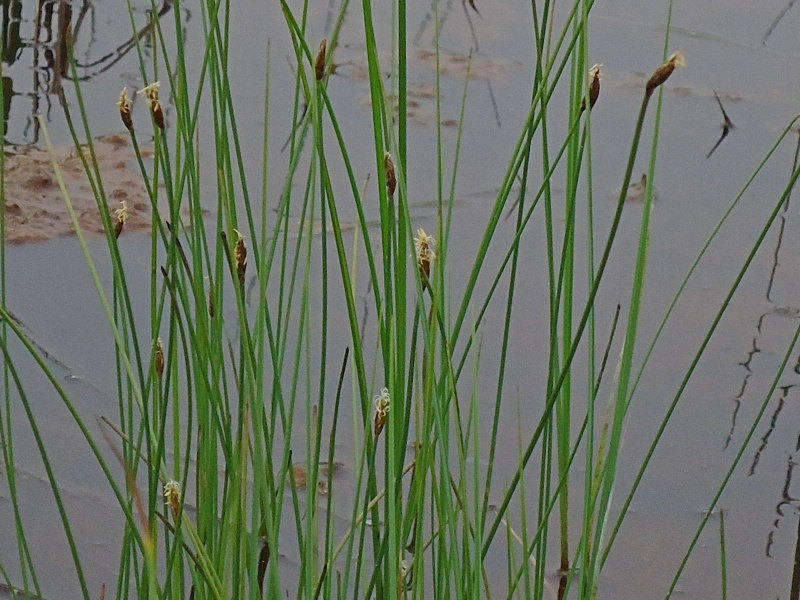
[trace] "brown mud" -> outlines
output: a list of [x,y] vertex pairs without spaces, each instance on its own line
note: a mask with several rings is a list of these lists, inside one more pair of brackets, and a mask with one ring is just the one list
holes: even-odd
[[[17,244],[45,241],[56,237],[73,234],[74,228],[48,152],[34,147],[24,147],[12,151],[6,150],[4,179],[5,219],[5,238],[8,243]],[[94,139],[92,143],[112,220],[115,212],[125,204],[127,215],[124,231],[143,229],[150,226],[150,200],[142,177],[136,168],[134,150],[128,138],[120,134],[111,134]],[[56,158],[68,196],[72,204],[83,233],[102,234],[104,230],[95,195],[84,169],[80,151],[91,164],[91,157],[88,144],[79,148],[71,147],[56,152]],[[153,153],[150,149],[141,149],[142,157],[148,157]]]

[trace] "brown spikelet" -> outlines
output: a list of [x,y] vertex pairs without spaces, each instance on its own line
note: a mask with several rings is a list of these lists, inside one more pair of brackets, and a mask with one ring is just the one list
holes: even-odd
[[123,200],[119,208],[115,210],[115,219],[114,228],[115,238],[118,239],[124,228],[124,224],[128,217],[128,207],[127,202]]
[[[601,69],[602,65],[596,64],[589,71],[590,80],[589,89],[589,104],[590,110],[593,108],[599,96],[600,90]],[[585,109],[585,98],[581,102],[580,112],[582,113]]]
[[376,438],[380,435],[384,428],[386,420],[386,416],[376,413],[374,421],[374,435]]
[[651,94],[669,78],[676,67],[685,66],[685,59],[683,53],[679,51],[671,55],[668,60],[656,69],[653,74],[647,82],[645,94],[648,98]]
[[165,362],[162,343],[160,339],[157,339],[155,343],[154,362],[154,367],[156,375],[160,379],[162,378],[165,364]]
[[234,256],[236,263],[236,267],[238,279],[241,286],[244,286],[247,263],[247,251],[243,236],[239,231],[235,230],[238,237],[234,251]]
[[154,120],[157,126],[163,131],[165,128],[165,123],[163,111],[160,102],[156,101],[151,102],[151,109]]
[[208,293],[208,306],[209,316],[213,318],[215,315],[215,307],[214,300],[213,287],[210,285]]
[[165,124],[163,112],[159,100],[159,92],[160,82],[155,82],[138,91],[138,94],[143,95],[146,99],[156,124],[160,129],[164,130]]
[[181,488],[179,483],[174,480],[170,480],[164,485],[164,489],[163,491],[166,503],[169,508],[174,520],[177,521],[181,511]]
[[393,198],[396,189],[397,183],[395,169],[391,156],[387,151],[384,156],[384,164],[386,176],[387,193],[390,199]]
[[316,80],[320,81],[324,78],[325,74],[326,56],[326,46],[327,42],[324,37],[322,41],[321,41],[315,63],[315,72]]
[[421,228],[417,230],[417,235],[414,239],[416,257],[422,283],[422,289],[425,290],[430,279],[431,265],[436,256],[432,248],[436,240]]
[[390,396],[387,388],[382,388],[380,394],[376,395],[374,399],[375,408],[374,427],[374,434],[376,438],[380,435],[384,428],[390,407]]
[[124,87],[121,92],[117,104],[119,109],[121,120],[130,133],[134,133],[131,110],[132,106],[132,102],[127,93],[127,87]]

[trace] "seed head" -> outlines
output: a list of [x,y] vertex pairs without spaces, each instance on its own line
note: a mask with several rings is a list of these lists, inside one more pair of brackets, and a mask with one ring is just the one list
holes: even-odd
[[153,102],[157,102],[159,98],[159,94],[160,82],[157,81],[139,90],[137,94],[145,97],[149,103]]
[[[589,104],[590,110],[593,108],[599,96],[600,90],[600,81],[602,77],[601,69],[603,65],[599,64],[595,64],[589,71],[590,84],[589,85]],[[585,111],[585,99],[581,102],[580,112]]]
[[656,69],[646,84],[646,90],[645,94],[649,97],[654,91],[668,79],[676,67],[682,67],[686,65],[685,58],[681,51],[677,51],[670,56],[668,60]]
[[163,111],[161,106],[159,102],[155,101],[151,106],[152,114],[155,122],[158,127],[163,131],[165,128],[165,121]]
[[127,201],[123,200],[120,204],[119,208],[115,209],[115,215],[116,219],[114,227],[115,237],[118,238],[123,230],[125,221],[128,219],[128,206]]
[[171,479],[163,486],[163,493],[174,520],[177,520],[181,510],[181,489],[180,484],[176,481]]
[[435,244],[435,239],[427,234],[422,228],[417,229],[417,236],[414,240],[416,258],[422,281],[423,289],[427,286],[428,281],[430,277],[431,266],[436,257],[435,252],[431,249]]
[[213,318],[215,315],[214,292],[213,286],[209,284],[208,297],[208,306],[209,316]]
[[127,93],[127,87],[123,87],[118,99],[117,104],[123,123],[131,134],[134,133],[131,110],[132,108],[132,102]]
[[326,58],[326,40],[324,37],[320,44],[318,54],[316,58],[315,65],[315,72],[316,80],[320,81],[324,78],[325,74]]
[[164,130],[165,126],[163,111],[159,101],[159,92],[160,82],[155,82],[138,91],[138,94],[144,95],[147,101],[155,122],[160,129]]
[[234,250],[234,258],[236,262],[236,266],[238,279],[241,286],[244,286],[245,280],[245,275],[247,264],[247,251],[243,236],[238,230],[234,230],[238,237]]
[[395,169],[390,153],[386,152],[384,156],[384,162],[386,177],[387,192],[390,199],[392,199],[396,189],[397,183]]
[[163,375],[165,360],[164,358],[162,341],[158,337],[155,342],[154,361],[154,366],[155,372],[159,379],[161,379]]
[[381,389],[380,394],[376,395],[374,399],[375,408],[374,429],[374,434],[376,438],[379,436],[385,426],[386,418],[390,408],[390,397],[388,389],[384,387]]

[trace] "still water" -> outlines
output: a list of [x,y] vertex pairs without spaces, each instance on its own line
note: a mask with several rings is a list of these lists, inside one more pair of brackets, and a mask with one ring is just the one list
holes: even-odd
[[[726,207],[800,105],[799,10],[782,0],[759,2],[704,0],[675,3],[670,48],[683,50],[689,66],[675,73],[665,90],[650,251],[642,340],[650,340],[684,274]],[[800,214],[793,198],[766,240],[681,400],[632,505],[602,579],[600,598],[637,598],[663,596],[715,491],[754,420],[797,322],[800,305]],[[456,0],[439,6],[443,144],[454,147],[468,52],[476,50],[470,70],[450,257],[455,290],[466,274],[528,107],[533,62],[528,5],[520,1],[475,0],[479,15]],[[142,88],[127,12],[108,0],[82,7],[50,2],[37,6],[11,0],[4,2],[3,88],[7,146],[18,149],[43,144],[35,114],[44,114],[56,144],[70,143],[56,94],[62,86],[72,107],[76,96],[62,57],[66,23],[71,23],[83,93],[91,110],[93,135],[118,133],[122,129],[115,103],[121,87]],[[729,595],[742,598],[789,597],[798,528],[800,484],[792,478],[800,445],[800,371],[792,360],[720,502],[725,514]],[[8,248],[8,305],[48,355],[84,415],[114,412],[114,371],[104,319],[76,242],[69,236]],[[654,353],[634,400],[626,433],[616,506],[620,504],[690,361],[756,235],[787,181],[798,139],[792,134],[737,208],[699,267]],[[646,74],[661,62],[667,6],[661,1],[597,0],[592,11],[590,61],[604,64],[603,94],[592,114],[594,190],[599,228],[610,222]],[[292,128],[293,52],[277,3],[239,2],[232,9],[231,83],[240,131],[257,133],[242,137],[247,171],[259,185],[263,100],[268,41],[271,97],[269,150],[271,173],[285,173],[288,156],[280,150]],[[119,515],[112,496],[70,418],[28,359],[19,363],[28,373],[28,393],[41,408],[41,422],[84,557],[91,590],[116,579]],[[434,20],[430,5],[417,4],[410,14],[409,190],[415,227],[436,228]],[[78,598],[59,522],[21,411],[15,414],[18,478],[29,539],[49,599]],[[329,90],[361,179],[374,168],[360,10],[354,3],[345,22]],[[608,321],[617,303],[626,303],[642,205],[626,205],[620,235],[598,304]],[[541,227],[535,226],[524,247],[530,258],[522,265],[515,321],[540,330],[548,295],[540,277],[546,267]],[[679,583],[680,598],[707,598],[719,595],[719,519],[714,515]],[[522,329],[513,336],[506,388],[516,398],[539,388],[545,375],[546,347]],[[492,398],[503,307],[495,307],[485,323],[479,393]],[[180,9],[184,29],[164,28],[168,42],[179,34],[199,58],[203,32],[199,9],[187,4],[159,6],[162,13]],[[120,242],[132,280],[148,281],[149,238],[130,234]],[[15,574],[11,504],[3,481],[0,492],[0,561]],[[331,26],[328,2],[310,3],[309,38],[318,41]],[[535,426],[536,415],[522,416],[518,425],[515,411],[502,421],[503,434],[516,441],[518,427]],[[148,54],[147,5],[134,6],[133,17]],[[722,118],[715,91],[734,126],[712,155],[706,158],[722,133]],[[378,34],[390,35],[390,20],[385,6],[377,7]],[[510,445],[506,462],[496,479],[511,478],[517,444]],[[101,242],[91,242],[102,272],[110,278]],[[213,132],[201,126],[199,144],[211,152]],[[269,182],[268,196],[277,197],[284,182],[276,175]],[[189,59],[189,79],[199,78],[199,60]],[[297,569],[297,560],[285,548],[286,569]],[[376,202],[367,208],[367,220],[379,218]],[[500,230],[499,240],[513,234],[509,223]],[[564,116],[554,102],[551,120]],[[636,165],[636,179],[648,166]],[[165,99],[167,120],[174,116]]]

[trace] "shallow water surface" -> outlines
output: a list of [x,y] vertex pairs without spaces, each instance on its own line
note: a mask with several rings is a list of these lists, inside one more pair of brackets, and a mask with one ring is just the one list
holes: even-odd
[[[793,197],[774,224],[689,383],[637,492],[603,574],[599,598],[634,599],[664,595],[727,469],[741,450],[744,455],[718,505],[724,509],[729,594],[734,598],[788,597],[798,536],[799,483],[794,478],[800,445],[800,357],[777,373],[800,315],[800,213]],[[673,75],[665,89],[657,168],[640,355],[645,351],[678,285],[720,216],[797,109],[800,9],[790,9],[776,22],[786,3],[703,0],[675,5],[669,48],[683,50],[689,65]],[[450,258],[453,298],[458,298],[528,107],[533,60],[527,3],[475,0],[480,16],[455,0],[439,5],[441,113],[437,113],[434,41],[435,16],[430,5],[417,5],[410,15],[409,193],[414,226],[436,229],[435,121],[440,120],[445,154],[453,151],[465,77],[470,63]],[[116,411],[113,353],[105,321],[74,237],[62,236],[44,242],[7,248],[8,307],[32,336],[87,419]],[[619,510],[651,441],[736,273],[788,179],[798,137],[793,132],[733,213],[690,282],[652,356],[632,403],[614,506]],[[645,78],[662,60],[666,7],[662,1],[598,0],[592,10],[590,58],[605,66],[600,99],[592,113],[593,179],[597,229],[609,227]],[[239,2],[232,7],[232,43],[230,79],[247,169],[255,189],[260,185],[266,38],[270,42],[269,198],[279,197],[288,156],[280,150],[292,130],[293,52],[277,5]],[[115,586],[121,519],[116,502],[69,415],[29,357],[18,362],[59,478],[93,594],[103,581]],[[535,221],[523,240],[512,346],[506,369],[507,411],[500,420],[501,438],[515,441],[498,447],[495,503],[518,465],[518,435],[537,424],[547,366],[546,261],[543,223]],[[58,64],[58,43],[28,38],[36,20],[31,6],[10,0],[4,4],[21,38],[4,53],[4,82],[8,144],[42,144],[34,114],[42,111],[57,143],[69,144],[69,135],[54,93],[59,78],[70,106],[75,107],[75,91]],[[130,35],[129,15],[112,3],[98,2],[86,13],[77,43],[84,63],[82,91],[92,114],[92,135],[116,134],[122,129],[114,103],[122,86],[142,87],[135,53],[119,50]],[[80,597],[47,481],[21,408],[11,413],[22,515],[47,599],[66,600]],[[335,56],[338,67],[328,86],[360,180],[375,172],[360,7],[351,4]],[[625,208],[620,233],[598,303],[598,337],[605,336],[617,303],[625,307],[643,205],[632,202]],[[720,594],[720,512],[714,513],[677,587],[682,598],[708,598]],[[484,325],[478,392],[490,423],[503,324],[503,305],[491,306]],[[147,322],[150,238],[131,232],[119,240],[143,322]],[[13,515],[6,478],[0,484],[0,560],[18,585]],[[183,4],[183,37],[191,52],[203,47],[199,12]],[[331,30],[327,3],[310,4],[309,40],[319,40]],[[342,436],[336,450],[343,464],[336,476],[340,489],[352,484],[352,449]],[[200,126],[199,146],[210,167],[201,172],[205,182],[214,178],[211,126]],[[347,340],[346,312],[332,302],[330,340]],[[101,239],[89,242],[107,287],[111,269]],[[720,136],[722,120],[715,91],[735,126],[709,159],[705,158]],[[298,570],[299,558],[288,540],[281,557],[289,573]],[[553,99],[548,117],[555,128],[563,126],[565,107]],[[504,249],[513,235],[513,218],[502,225],[495,242]],[[377,29],[388,37],[390,22],[383,6],[376,8]],[[489,556],[486,567],[502,582],[503,557]],[[134,9],[138,29],[147,26],[146,5]],[[200,65],[189,54],[189,78],[196,82]],[[380,219],[373,191],[366,219]],[[312,265],[311,287],[321,286],[320,265]],[[350,514],[344,505],[335,516],[345,528]],[[341,218],[356,221],[355,210],[343,206]],[[611,392],[610,378],[600,390],[601,404]],[[346,343],[332,342],[331,355],[342,354]],[[366,331],[374,333],[374,315],[365,314]],[[175,118],[165,89],[166,120]],[[146,114],[139,105],[136,124],[144,127]],[[563,197],[559,175],[553,181],[556,197]],[[488,273],[503,257],[490,253]],[[742,451],[741,446],[751,426],[756,434]],[[764,398],[777,374],[777,392]],[[652,126],[648,123],[642,147],[647,147]],[[648,168],[642,158],[633,179]],[[217,199],[205,198],[212,214]]]

